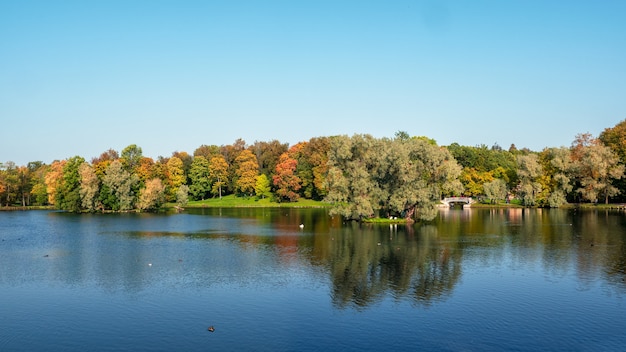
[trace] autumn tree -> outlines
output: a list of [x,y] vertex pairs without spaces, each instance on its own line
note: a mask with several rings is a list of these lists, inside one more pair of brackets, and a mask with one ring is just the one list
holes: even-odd
[[135,172],[141,183],[145,185],[147,181],[157,177],[156,167],[153,159],[148,157],[142,157],[140,160]]
[[304,143],[297,158],[298,162],[296,173],[302,181],[302,185],[301,192],[305,198],[320,200],[324,198],[328,191],[326,187],[326,179],[328,172],[328,153],[330,146],[329,137],[319,137],[310,139],[307,143]]
[[170,159],[162,156],[159,156],[156,160],[152,169],[152,178],[158,178],[162,180],[164,185],[168,188],[169,181],[168,168],[167,164]]
[[[607,128],[600,134],[598,139],[605,145],[609,147],[619,158],[621,164],[626,165],[626,120],[623,120],[613,127],[611,128]],[[619,189],[621,197],[620,201],[626,200],[626,178],[622,178],[613,180],[613,185]]]
[[605,145],[612,149],[617,155],[620,159],[623,164],[626,164],[626,118],[613,127],[607,128],[599,135],[598,139]]
[[100,181],[91,165],[85,162],[84,162],[79,166],[80,184],[80,188],[79,192],[80,196],[82,209],[91,212],[96,211],[98,205],[97,202],[100,185]]
[[157,210],[161,208],[165,201],[165,187],[162,182],[160,178],[154,178],[145,182],[145,187],[141,189],[139,195],[137,203],[137,209],[144,211],[150,211]]
[[202,145],[196,149],[193,154],[194,157],[201,156],[203,156],[205,159],[210,161],[211,158],[220,154],[220,149],[218,146],[214,145]]
[[209,176],[211,180],[212,186],[211,191],[214,195],[218,195],[221,200],[223,190],[228,183],[228,171],[229,167],[226,161],[222,155],[218,155],[210,159],[209,166]]
[[235,172],[237,177],[236,184],[236,188],[241,194],[248,195],[253,195],[256,182],[256,178],[258,174],[258,164],[255,155],[249,150],[243,150],[237,157],[235,160],[236,168]]
[[177,157],[172,157],[168,159],[166,164],[167,170],[167,178],[168,182],[167,186],[168,194],[168,200],[172,201],[176,199],[178,189],[181,185],[185,184],[186,178],[183,167],[184,166],[182,160]]
[[45,181],[46,189],[48,196],[48,203],[52,205],[56,205],[57,201],[56,199],[57,189],[60,185],[62,181],[63,173],[63,168],[67,161],[63,160],[61,161],[54,161],[50,166],[49,170],[45,176]]
[[619,194],[619,189],[612,184],[623,177],[625,169],[624,165],[620,163],[618,155],[610,148],[602,144],[600,140],[591,137],[587,134],[577,136],[571,148],[576,172],[580,186],[577,190],[583,198],[591,202],[596,202],[600,197],[604,198],[605,203],[609,203],[609,198]]
[[113,149],[109,149],[101,154],[99,157],[92,158],[91,164],[99,178],[103,177],[106,170],[112,161],[119,159],[119,153]]
[[463,167],[463,174],[460,181],[464,184],[466,194],[476,196],[482,194],[483,190],[483,184],[491,181],[495,178],[500,178],[506,181],[509,188],[514,188],[517,184],[517,172],[516,154],[524,154],[516,149],[514,145],[507,151],[500,147],[496,144],[490,148],[485,145],[475,146],[462,146],[457,143],[451,143],[447,148],[461,167]]
[[462,170],[459,180],[462,182],[465,190],[465,195],[477,197],[485,194],[484,184],[491,182],[494,180],[493,174],[489,171],[479,171],[472,167],[467,167]]
[[539,155],[539,161],[542,167],[542,176],[540,179],[542,186],[543,192],[546,192],[545,201],[548,206],[554,208],[559,207],[567,203],[567,197],[573,188],[573,179],[574,165],[572,161],[570,150],[564,147],[558,148],[545,148]]
[[184,184],[188,184],[188,178],[191,166],[193,161],[193,157],[186,152],[182,151],[176,151],[172,153],[172,157],[176,157],[182,161],[182,169],[186,179],[185,178]]
[[259,172],[270,177],[272,176],[279,161],[280,156],[288,150],[288,143],[281,143],[277,140],[273,140],[269,142],[257,141],[249,148],[255,155],[257,159],[259,167]]
[[275,174],[273,177],[273,183],[276,188],[275,192],[279,200],[296,201],[298,200],[299,196],[297,192],[301,186],[299,177],[294,174],[297,166],[297,161],[290,157],[288,153],[283,153],[280,157],[278,164],[276,165]]
[[246,147],[246,143],[243,139],[239,138],[233,144],[220,146],[220,152],[224,158],[228,167],[228,176],[224,180],[228,183],[224,186],[230,190],[236,191],[238,189],[236,184],[238,176],[236,174],[236,170],[238,166],[235,160]]

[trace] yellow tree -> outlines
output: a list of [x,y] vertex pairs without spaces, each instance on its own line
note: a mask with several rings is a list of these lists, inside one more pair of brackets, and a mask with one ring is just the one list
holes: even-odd
[[138,201],[137,208],[143,211],[147,211],[159,209],[164,202],[165,198],[165,187],[162,182],[159,178],[153,178],[145,182],[145,187],[140,190]]
[[184,168],[183,162],[180,158],[173,156],[167,162],[168,186],[168,200],[172,201],[176,199],[177,194],[179,187],[185,183],[185,176],[183,166]]
[[591,202],[596,202],[601,196],[608,205],[609,198],[619,194],[620,190],[614,185],[615,181],[620,179],[624,176],[625,166],[621,163],[618,155],[611,148],[606,146],[599,140],[591,137],[587,134],[577,136],[572,148],[572,153],[579,180],[581,187],[577,190],[583,197]]
[[236,184],[236,189],[242,194],[251,195],[255,192],[256,178],[259,172],[259,168],[256,156],[249,150],[243,150],[235,159],[236,170],[235,172],[237,177]]
[[63,168],[66,163],[66,159],[61,161],[54,161],[50,166],[49,170],[45,176],[45,183],[47,191],[48,197],[48,203],[54,206],[56,200],[55,197],[57,187],[59,186],[62,180],[63,176]]
[[147,157],[142,157],[140,160],[135,172],[141,182],[145,184],[149,180],[156,177],[155,166],[154,159]]
[[211,191],[214,195],[218,194],[221,200],[222,195],[223,187],[226,186],[228,177],[228,171],[229,167],[225,159],[222,155],[218,154],[210,159],[209,166],[209,176],[212,183],[212,187]]
[[97,176],[101,179],[104,175],[106,170],[109,166],[112,161],[120,159],[118,152],[113,149],[109,149],[101,154],[98,158],[92,158],[91,163]]
[[79,192],[81,200],[81,206],[86,210],[92,212],[97,209],[97,196],[99,189],[100,185],[100,181],[97,176],[92,166],[85,162],[79,166],[80,183],[80,187]]
[[486,171],[478,171],[476,168],[468,167],[463,169],[460,176],[460,180],[465,190],[465,194],[471,196],[479,196],[484,194],[484,184],[490,182],[494,180],[493,173]]

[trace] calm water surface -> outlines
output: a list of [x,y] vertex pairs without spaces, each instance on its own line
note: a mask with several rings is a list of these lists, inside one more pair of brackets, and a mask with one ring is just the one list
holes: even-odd
[[626,345],[626,213],[615,211],[580,211],[521,209],[499,210],[474,209],[444,210],[433,223],[404,226],[346,224],[318,209],[200,209],[178,214],[75,215],[49,211],[0,212],[0,351],[495,351],[625,351]]

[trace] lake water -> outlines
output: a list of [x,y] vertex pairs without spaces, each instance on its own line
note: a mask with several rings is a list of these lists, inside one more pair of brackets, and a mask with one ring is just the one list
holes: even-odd
[[410,226],[345,223],[320,209],[197,209],[178,214],[116,214],[78,215],[49,211],[0,212],[0,351],[539,351],[625,351],[626,345],[626,213],[617,211],[589,211],[525,209],[482,209],[442,210],[435,222]]

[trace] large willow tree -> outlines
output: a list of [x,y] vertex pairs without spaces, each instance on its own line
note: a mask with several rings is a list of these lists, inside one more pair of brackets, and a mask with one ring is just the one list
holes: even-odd
[[463,191],[458,178],[462,170],[447,149],[436,145],[433,141],[423,138],[409,138],[400,136],[394,139],[377,139],[369,135],[354,135],[353,137],[339,136],[331,138],[331,144],[328,156],[328,164],[329,168],[327,182],[329,191],[326,200],[335,204],[331,212],[349,219],[357,220],[377,215],[386,216],[397,214],[404,216],[408,221],[415,217],[425,220],[432,220],[436,214],[436,206],[444,194],[457,194]]

